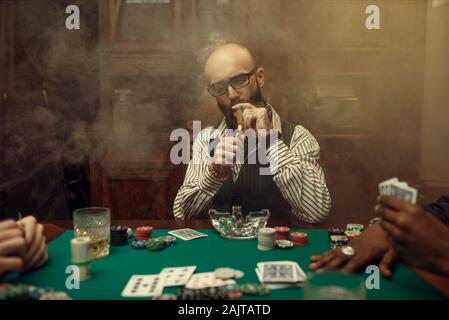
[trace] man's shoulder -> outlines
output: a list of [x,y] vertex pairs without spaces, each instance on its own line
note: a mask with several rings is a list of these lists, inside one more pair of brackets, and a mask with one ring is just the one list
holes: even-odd
[[300,124],[294,124],[286,120],[282,119],[282,131],[286,130],[284,129],[291,130],[292,132],[293,138],[299,139],[297,138],[312,139],[316,140],[315,139],[311,132],[307,128]]

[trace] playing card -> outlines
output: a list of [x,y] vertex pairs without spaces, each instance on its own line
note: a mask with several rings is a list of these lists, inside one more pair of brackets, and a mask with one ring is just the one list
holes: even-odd
[[263,283],[265,286],[272,290],[282,289],[296,287],[300,287],[304,286],[304,282],[288,283],[264,283],[263,280],[261,271],[257,268],[255,269],[259,282]]
[[398,178],[394,177],[394,178],[389,179],[382,182],[378,184],[379,190],[379,194],[382,195],[390,195],[390,188],[391,184],[398,182],[399,182]]
[[191,240],[204,237],[208,237],[208,235],[191,229],[178,229],[180,230],[175,230],[168,232],[168,233],[181,239],[184,240],[188,241]]
[[133,275],[130,279],[122,292],[122,297],[154,297],[159,296],[162,294],[164,287],[164,283],[163,278],[158,275]]
[[285,282],[289,283],[293,282],[302,281],[306,278],[305,274],[302,271],[297,263],[290,261],[278,261],[274,262],[268,262],[258,263],[258,267],[262,275],[263,282],[285,283]]
[[237,283],[233,280],[224,280],[216,278],[214,272],[205,272],[207,273],[202,273],[194,274],[190,279],[190,281],[186,284],[186,288],[191,289],[202,289],[212,287],[217,287],[230,284],[234,284]]
[[396,183],[391,185],[391,195],[397,197],[402,200],[413,204],[416,204],[417,198],[417,190],[411,187]]
[[187,266],[185,267],[175,267],[165,268],[160,272],[160,276],[164,279],[164,287],[179,286],[184,286],[188,282],[195,270],[197,266]]

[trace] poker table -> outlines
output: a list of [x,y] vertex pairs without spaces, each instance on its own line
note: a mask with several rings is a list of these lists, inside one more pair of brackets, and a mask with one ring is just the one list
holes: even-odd
[[[140,225],[152,225],[155,229],[152,236],[166,235],[169,230],[189,227],[208,234],[208,238],[202,238],[189,241],[177,240],[175,245],[158,252],[132,249],[130,245],[119,247],[110,247],[110,256],[92,261],[92,279],[81,282],[79,290],[68,290],[65,285],[67,277],[66,269],[70,264],[70,241],[73,236],[73,230],[69,229],[72,222],[67,221],[54,224],[46,224],[46,236],[51,240],[48,246],[49,261],[43,268],[25,274],[9,276],[6,280],[11,283],[24,283],[44,287],[48,287],[67,292],[73,299],[88,300],[111,300],[122,299],[121,293],[132,274],[158,274],[164,267],[197,266],[196,272],[208,272],[220,267],[229,267],[242,270],[246,275],[236,283],[258,282],[255,270],[257,262],[268,261],[296,261],[307,274],[311,255],[319,254],[329,249],[327,230],[300,230],[309,233],[309,245],[304,247],[295,247],[291,249],[277,249],[270,251],[261,251],[257,249],[257,240],[230,240],[223,238],[213,229],[208,221],[117,221],[113,224],[125,224],[134,228]],[[445,286],[442,282],[433,281],[434,286],[430,285],[432,276],[413,271],[399,262],[395,267],[393,279],[380,278],[380,289],[367,290],[367,299],[375,300],[415,299],[419,300],[436,299],[444,299],[444,295],[434,287]],[[244,296],[240,299],[294,300],[303,298],[303,288],[272,290],[271,295],[260,297]],[[176,293],[177,288],[165,288],[164,293]],[[363,271],[355,275],[364,280],[367,276]]]

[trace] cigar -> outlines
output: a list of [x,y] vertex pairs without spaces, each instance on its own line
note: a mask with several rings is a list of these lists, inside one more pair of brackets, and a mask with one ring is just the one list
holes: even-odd
[[237,120],[237,130],[242,131],[243,129],[243,120],[242,111],[243,110],[239,109],[235,112],[235,116]]

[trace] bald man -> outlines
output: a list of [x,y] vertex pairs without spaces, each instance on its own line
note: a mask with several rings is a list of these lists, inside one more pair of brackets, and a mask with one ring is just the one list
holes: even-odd
[[[300,125],[295,126],[279,117],[274,108],[265,101],[261,89],[265,83],[265,70],[258,66],[251,52],[245,47],[235,44],[228,44],[218,48],[210,55],[205,68],[205,75],[209,83],[208,91],[216,100],[218,106],[224,117],[219,125],[203,129],[194,142],[192,159],[189,163],[184,182],[177,195],[174,204],[174,215],[176,219],[187,219],[207,217],[207,210],[211,208],[229,213],[234,205],[241,206],[244,214],[263,209],[270,209],[272,222],[290,224],[298,220],[313,223],[318,223],[327,217],[330,211],[331,201],[322,170],[317,161],[319,157],[319,145],[310,132]],[[245,133],[254,130],[258,140],[266,142],[264,152],[265,162],[258,160],[254,163],[247,160],[258,150],[251,149],[247,134],[230,134],[228,129],[238,129]],[[270,174],[262,174],[263,169],[269,169]],[[243,154],[243,161],[235,161]]]

